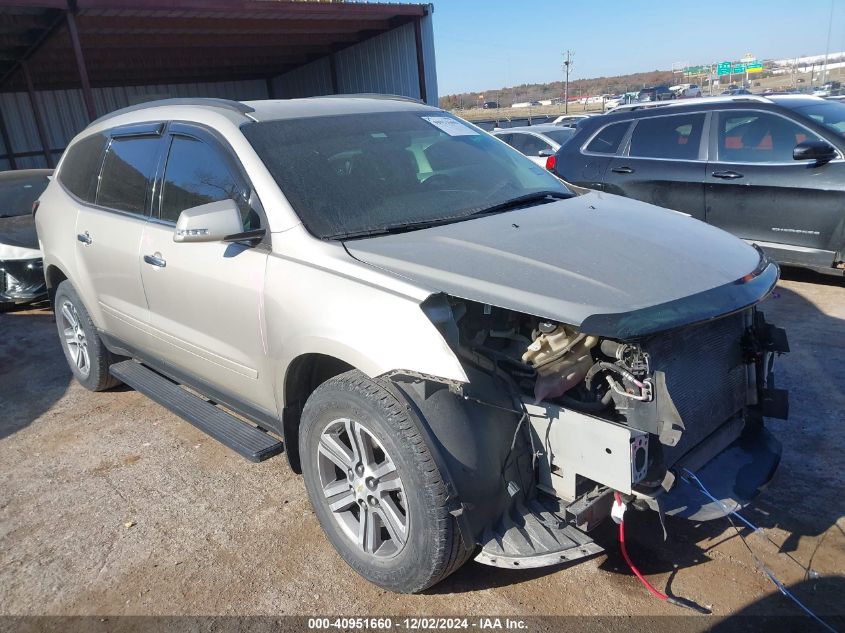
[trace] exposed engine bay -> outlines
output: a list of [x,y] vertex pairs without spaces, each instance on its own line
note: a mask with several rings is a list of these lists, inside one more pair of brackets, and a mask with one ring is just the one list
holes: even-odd
[[762,416],[787,417],[786,391],[774,389],[772,363],[775,355],[789,350],[783,330],[766,323],[762,313],[753,307],[716,319],[624,342],[577,331],[576,327],[492,306],[440,295],[425,308],[463,364],[492,376],[495,394],[466,385],[463,396],[520,413],[527,439],[522,444],[530,458],[537,494],[555,498],[571,522],[583,530],[591,530],[608,515],[614,490],[640,506],[697,519],[716,518],[691,511],[685,500],[672,500],[678,473],[685,468],[698,469],[747,435],[762,430]]

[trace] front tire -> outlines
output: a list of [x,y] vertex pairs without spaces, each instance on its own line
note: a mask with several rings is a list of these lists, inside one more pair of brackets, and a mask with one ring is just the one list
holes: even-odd
[[333,546],[351,567],[370,582],[392,591],[407,593],[419,592],[442,580],[465,563],[472,551],[463,541],[456,519],[449,513],[447,488],[417,422],[395,396],[377,382],[354,370],[328,380],[319,386],[309,398],[303,411],[299,445],[306,488],[317,517]]
[[74,376],[85,388],[94,391],[103,391],[121,383],[109,373],[109,368],[116,360],[103,343],[90,316],[72,285],[66,280],[58,285],[53,302],[57,327],[63,352]]

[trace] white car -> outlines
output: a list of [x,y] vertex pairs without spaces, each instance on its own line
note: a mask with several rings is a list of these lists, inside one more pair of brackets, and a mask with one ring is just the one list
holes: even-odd
[[572,137],[575,131],[575,127],[563,127],[553,124],[543,124],[533,126],[517,127],[495,130],[493,135],[515,148],[535,163],[549,170],[554,168],[555,155],[562,145]]

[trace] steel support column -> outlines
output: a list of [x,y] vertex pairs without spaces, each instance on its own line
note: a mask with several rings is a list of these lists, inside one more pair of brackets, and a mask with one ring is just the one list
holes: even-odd
[[17,164],[14,152],[11,146],[11,142],[5,122],[2,115],[2,111],[0,111],[0,138],[2,138],[7,154],[11,169],[17,169]]
[[339,91],[338,88],[339,83],[338,80],[338,75],[336,65],[335,56],[333,53],[328,56],[330,77],[332,93],[337,95]]
[[97,119],[97,113],[84,58],[80,42],[74,14],[70,10],[66,14],[66,18],[68,30],[70,36],[83,93],[83,98],[89,118],[89,122]]
[[38,135],[48,167],[52,169],[55,165],[49,147],[50,147],[47,136],[42,113],[36,98],[34,87],[29,69],[28,61],[23,60],[21,66],[25,80]]
[[427,95],[425,73],[425,65],[424,61],[422,37],[421,20],[420,16],[414,19],[414,27],[418,75],[420,98],[422,101],[427,103]]

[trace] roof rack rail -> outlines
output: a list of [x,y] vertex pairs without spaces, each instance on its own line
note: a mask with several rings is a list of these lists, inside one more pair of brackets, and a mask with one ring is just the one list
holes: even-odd
[[121,115],[133,112],[161,106],[203,106],[219,108],[237,112],[244,115],[256,111],[252,107],[238,101],[219,98],[173,98],[169,99],[162,99],[145,102],[116,110],[98,118],[89,125],[99,123]]
[[333,94],[321,95],[313,98],[365,98],[372,99],[397,100],[411,102],[426,105],[425,102],[420,99],[415,98],[402,95],[375,93],[351,93],[347,94]]
[[609,113],[615,113],[635,111],[641,109],[660,107],[668,107],[691,106],[702,103],[724,103],[748,101],[753,102],[772,103],[766,96],[749,94],[747,95],[727,95],[705,96],[698,98],[656,101],[640,102],[636,102],[628,104],[622,104],[606,112]]

